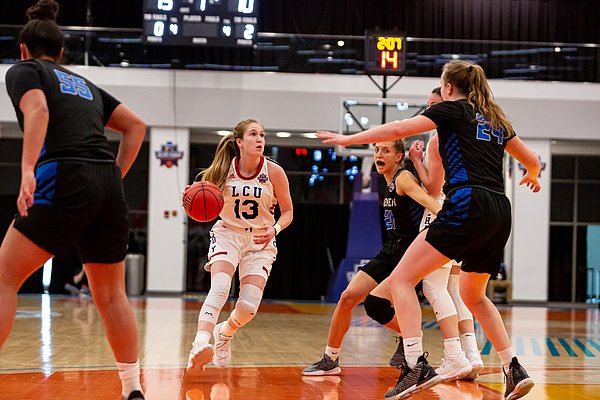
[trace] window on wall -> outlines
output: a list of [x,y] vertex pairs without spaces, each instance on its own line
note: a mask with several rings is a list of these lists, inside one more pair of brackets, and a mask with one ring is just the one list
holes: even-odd
[[550,251],[549,257],[550,269],[548,297],[550,301],[569,302],[583,302],[594,303],[599,302],[600,292],[600,223],[600,156],[555,155],[552,159]]

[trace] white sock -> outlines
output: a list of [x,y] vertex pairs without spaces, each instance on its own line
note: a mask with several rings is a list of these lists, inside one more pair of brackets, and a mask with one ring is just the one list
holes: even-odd
[[123,363],[117,362],[119,376],[121,380],[122,384],[122,394],[126,399],[130,393],[136,390],[142,391],[140,380],[140,371],[139,360],[134,363]]
[[515,356],[512,347],[507,348],[507,349],[500,351],[497,352],[505,372],[508,372],[509,366],[514,356]]
[[466,354],[479,354],[479,350],[477,344],[476,338],[474,333],[472,332],[468,332],[460,335],[460,339],[462,347]]
[[205,331],[197,331],[193,344],[208,344],[210,341],[211,335],[209,332]]
[[404,338],[403,341],[404,345],[405,357],[408,367],[412,369],[416,366],[419,357],[423,355],[422,337],[412,337],[410,338]]
[[459,337],[454,337],[452,338],[444,339],[444,354],[450,357],[455,357],[461,354],[462,351],[460,339]]
[[336,361],[339,357],[340,348],[336,348],[328,346],[327,345],[325,352],[333,361]]
[[232,328],[232,324],[229,323],[229,318],[221,327],[220,334],[225,336],[232,337],[233,337],[235,333],[237,330],[237,328]]

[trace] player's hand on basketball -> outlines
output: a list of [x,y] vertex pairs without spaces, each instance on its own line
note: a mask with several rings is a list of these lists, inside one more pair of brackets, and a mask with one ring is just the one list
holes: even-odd
[[184,207],[184,201],[186,193],[191,186],[192,185],[186,185],[181,193],[181,198],[182,204]]
[[414,163],[418,163],[422,162],[422,161],[424,142],[419,140],[415,140],[417,141],[414,141],[409,150],[409,159]]
[[541,185],[537,179],[537,177],[533,177],[527,172],[524,176],[519,183],[519,185],[526,185],[532,192],[537,193],[541,189]]
[[317,131],[316,134],[317,138],[321,139],[325,144],[337,144],[345,147],[351,144],[350,137],[346,135],[338,134],[328,131]]
[[34,195],[36,188],[36,183],[35,174],[33,170],[22,173],[22,175],[19,195],[17,201],[17,206],[19,214],[24,217],[28,215],[28,208],[34,204]]
[[257,229],[258,233],[254,235],[254,243],[257,244],[263,244],[265,245],[261,248],[263,249],[267,247],[271,240],[275,237],[276,233],[275,228],[272,226],[264,226],[264,227]]

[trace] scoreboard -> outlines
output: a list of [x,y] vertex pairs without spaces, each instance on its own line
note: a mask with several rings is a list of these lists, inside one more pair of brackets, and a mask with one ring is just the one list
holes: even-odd
[[144,23],[143,33],[145,42],[150,44],[208,46],[253,46],[256,37],[257,19],[256,4],[255,0],[144,0]]
[[397,32],[373,31],[366,31],[365,36],[365,47],[364,51],[365,57],[365,63],[364,72],[368,74],[379,75],[404,75],[406,68],[406,36]]

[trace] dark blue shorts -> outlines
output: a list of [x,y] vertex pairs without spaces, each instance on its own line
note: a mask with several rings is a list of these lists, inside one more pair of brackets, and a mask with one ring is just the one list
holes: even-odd
[[16,216],[14,227],[40,247],[54,255],[64,255],[76,244],[83,263],[115,263],[123,260],[127,252],[128,236],[128,208],[124,194],[120,169],[112,162],[95,162],[61,160],[46,162],[36,168],[36,189],[33,206],[29,208],[27,217]]
[[447,257],[462,262],[462,270],[468,272],[486,273],[492,275],[497,274],[503,259],[504,248],[511,232],[511,206],[507,197],[503,194],[476,187],[463,187],[451,191],[447,197],[437,217],[429,227],[425,239],[435,248]]

